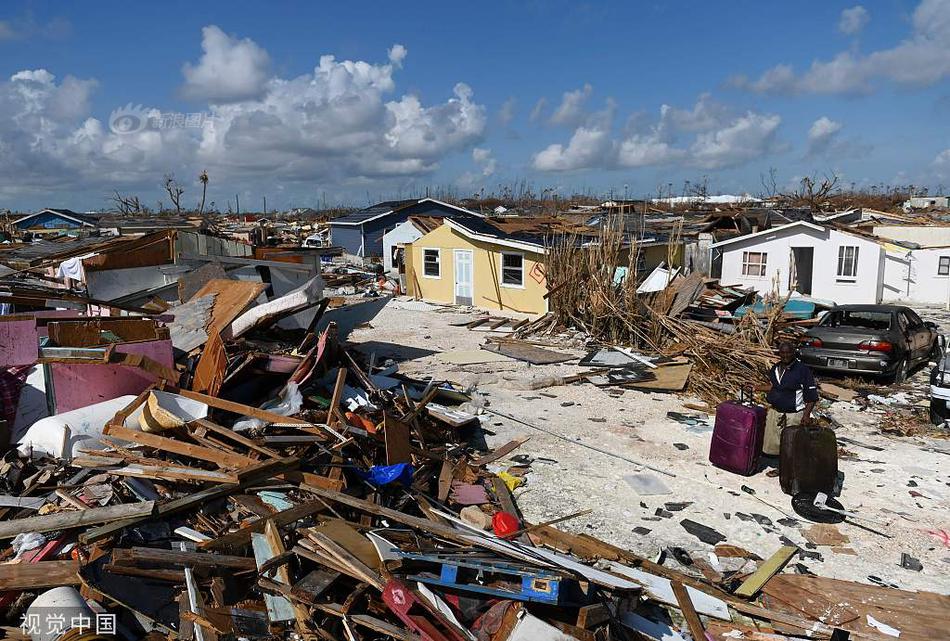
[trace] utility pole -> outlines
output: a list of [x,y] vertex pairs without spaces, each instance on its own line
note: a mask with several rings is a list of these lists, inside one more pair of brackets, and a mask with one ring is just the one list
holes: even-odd
[[266,199],[266,195],[264,195],[263,198],[263,213],[265,217],[267,213]]
[[235,194],[236,202],[236,212],[239,216],[240,212],[240,207],[239,194]]

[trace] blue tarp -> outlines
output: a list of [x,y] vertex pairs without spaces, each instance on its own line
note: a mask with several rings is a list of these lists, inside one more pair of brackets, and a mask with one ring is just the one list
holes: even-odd
[[372,466],[368,472],[358,471],[356,472],[366,480],[375,485],[380,486],[396,482],[400,483],[407,487],[410,485],[414,471],[413,467],[407,463],[402,463],[398,464],[385,466]]

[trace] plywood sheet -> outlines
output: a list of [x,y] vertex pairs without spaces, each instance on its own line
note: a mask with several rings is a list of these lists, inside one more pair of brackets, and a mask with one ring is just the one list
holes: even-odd
[[222,279],[212,279],[200,288],[191,299],[193,300],[209,294],[215,294],[215,300],[211,315],[211,319],[207,328],[209,332],[216,331],[221,333],[263,292],[266,287],[263,283]]
[[224,344],[219,333],[212,331],[196,367],[192,386],[192,390],[200,393],[204,393],[213,396],[217,396],[225,377],[228,362]]
[[35,318],[30,315],[9,315],[0,317],[0,368],[34,364],[38,357],[38,337]]
[[501,342],[484,345],[483,349],[519,360],[525,361],[535,365],[559,363],[577,359],[573,355],[541,348],[525,343]]

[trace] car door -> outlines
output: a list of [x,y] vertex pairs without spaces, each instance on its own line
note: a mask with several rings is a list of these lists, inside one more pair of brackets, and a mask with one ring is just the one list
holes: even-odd
[[903,310],[898,310],[895,315],[897,322],[897,331],[902,342],[902,346],[909,362],[914,362],[917,358],[916,338],[911,328],[910,320]]
[[929,354],[932,335],[930,330],[916,312],[909,310],[905,310],[905,314],[907,315],[910,328],[915,340],[916,358],[919,360],[926,358]]

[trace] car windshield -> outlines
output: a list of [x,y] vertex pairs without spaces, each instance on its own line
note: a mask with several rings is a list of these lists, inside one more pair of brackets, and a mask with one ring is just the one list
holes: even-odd
[[851,327],[875,330],[889,330],[891,323],[891,313],[882,311],[872,311],[838,310],[829,312],[820,323],[820,326],[827,327]]

